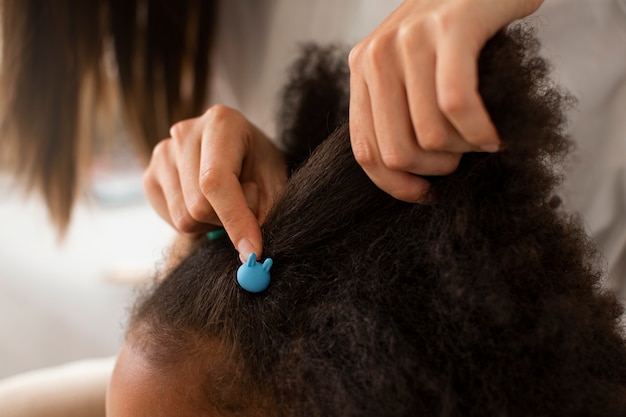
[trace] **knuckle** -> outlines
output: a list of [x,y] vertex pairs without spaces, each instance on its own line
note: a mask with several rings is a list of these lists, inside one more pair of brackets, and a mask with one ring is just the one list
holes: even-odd
[[149,189],[151,190],[158,186],[158,174],[165,169],[169,169],[170,165],[169,146],[171,140],[161,140],[153,149],[152,154],[148,166],[143,173],[142,178],[144,189]]
[[420,49],[418,42],[416,37],[412,37],[408,34],[405,33],[399,36],[399,46],[400,50],[404,56],[408,56],[415,55]]
[[196,231],[196,224],[197,224],[194,220],[189,214],[185,213],[186,214],[180,214],[172,217],[172,221],[174,228],[183,233],[192,233]]
[[208,167],[200,172],[199,177],[199,183],[200,189],[203,195],[207,197],[213,194],[219,187],[222,180],[222,176],[220,172],[214,168]]
[[414,185],[400,185],[396,184],[385,191],[396,199],[407,202],[414,202],[422,196],[422,190],[416,190]]
[[459,115],[465,112],[469,108],[470,100],[460,87],[452,85],[454,86],[449,86],[441,91],[438,95],[438,104],[443,113],[447,115]]
[[230,120],[234,117],[239,117],[239,112],[227,106],[221,104],[217,104],[212,106],[205,112],[204,117],[206,117],[210,123],[223,123]]
[[458,11],[453,7],[448,7],[444,6],[444,7],[437,8],[429,13],[424,17],[423,24],[424,30],[434,37],[438,37],[448,32],[458,25],[459,20]]
[[461,154],[454,154],[450,153],[442,156],[441,160],[439,162],[438,171],[437,175],[447,175],[453,173],[457,168],[459,164],[461,158]]
[[371,40],[368,44],[365,53],[365,60],[369,66],[376,69],[381,68],[389,64],[388,53],[390,45],[388,36],[383,36],[381,35]]
[[433,48],[435,43],[454,28],[458,23],[458,17],[455,13],[453,8],[443,6],[424,14],[422,14],[412,19],[406,19],[399,25],[396,36],[399,48],[407,57],[425,49],[425,44],[431,45],[430,48]]
[[357,71],[362,59],[363,49],[363,44],[359,43],[350,50],[348,57],[348,64],[351,72]]
[[151,163],[156,160],[159,160],[165,158],[168,151],[168,148],[171,142],[171,139],[164,139],[157,143],[153,150],[152,149]]
[[419,196],[412,192],[407,191],[403,189],[393,189],[389,194],[396,199],[399,200],[407,202],[411,202],[417,199]]
[[452,153],[439,153],[441,154],[432,155],[430,160],[428,164],[428,172],[422,173],[425,175],[444,176],[453,173],[457,168],[459,164],[462,154]]
[[526,4],[525,13],[529,14],[537,10],[544,2],[544,0],[527,0],[525,4]]
[[423,47],[423,42],[428,39],[428,27],[423,19],[406,23],[402,23],[398,29],[397,35],[397,39],[400,49],[405,56],[409,56],[413,55]]
[[409,154],[399,151],[395,149],[388,149],[381,152],[381,158],[384,166],[390,170],[399,171],[405,171],[409,170],[413,162]]
[[364,168],[368,168],[373,166],[376,159],[373,154],[370,148],[367,144],[360,141],[357,141],[352,143],[352,149],[355,159],[360,166]]
[[170,127],[169,131],[170,137],[176,140],[181,140],[185,138],[191,130],[194,123],[195,119],[188,119],[177,122]]
[[456,24],[458,24],[458,16],[452,14],[445,9],[432,14],[432,21],[434,28],[438,30],[439,33],[443,33],[447,32]]
[[447,142],[448,137],[447,133],[444,128],[440,127],[431,126],[427,129],[423,129],[421,133],[420,131],[417,135],[418,142],[421,148],[427,151],[435,151],[442,150],[445,146]]
[[394,34],[392,32],[379,34],[375,37],[371,37],[352,48],[348,58],[349,67],[351,72],[362,72],[366,68],[370,68],[375,71],[389,64],[389,54],[393,41]]
[[196,195],[191,197],[187,203],[187,209],[191,218],[197,221],[204,221],[208,220],[211,211],[209,206],[206,200],[201,196]]
[[157,179],[152,170],[149,167],[143,174],[142,178],[143,188],[148,195],[153,193],[159,188],[159,184]]

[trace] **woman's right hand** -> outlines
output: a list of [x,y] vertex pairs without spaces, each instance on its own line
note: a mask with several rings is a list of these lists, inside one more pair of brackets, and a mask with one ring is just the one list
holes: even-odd
[[429,182],[423,176],[437,176],[450,174],[456,169],[463,153],[481,151],[495,152],[499,149],[500,139],[480,96],[478,86],[478,59],[485,42],[504,26],[537,10],[544,0],[404,0],[402,4],[369,35],[353,48],[350,54],[350,129],[352,148],[356,159],[373,182],[380,188],[396,198],[409,202],[428,201]]
[[144,187],[148,200],[158,214],[180,232],[191,234],[204,233],[222,224],[244,262],[253,251],[260,258],[262,251],[262,244],[260,226],[273,202],[286,183],[287,173],[285,162],[282,154],[263,133],[239,112],[225,106],[215,105],[208,110],[200,117],[177,122],[170,130],[171,137],[162,141],[155,147],[148,167],[144,175]]

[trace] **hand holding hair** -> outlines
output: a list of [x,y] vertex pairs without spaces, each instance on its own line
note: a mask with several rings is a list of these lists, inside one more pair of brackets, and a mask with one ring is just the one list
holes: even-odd
[[544,0],[405,0],[376,30],[354,48],[350,54],[350,128],[352,148],[357,161],[377,186],[398,199],[410,202],[421,201],[426,195],[430,183],[419,175],[445,175],[455,171],[463,153],[477,151],[497,151],[499,144],[499,136],[478,93],[477,58],[486,41],[502,27],[537,10]]
[[223,225],[243,261],[253,252],[261,256],[262,248],[260,226],[275,197],[283,188],[287,178],[286,167],[282,154],[263,133],[240,113],[225,106],[213,106],[200,117],[179,122],[170,129],[171,138],[161,141],[154,149],[150,163],[144,175],[144,187],[148,200],[158,214],[180,232],[189,234],[204,233],[218,225]]

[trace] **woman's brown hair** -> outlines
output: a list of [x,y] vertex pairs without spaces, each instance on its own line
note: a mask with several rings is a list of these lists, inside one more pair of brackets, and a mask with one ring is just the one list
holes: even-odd
[[[622,308],[611,294],[602,290],[596,253],[575,218],[560,210],[554,190],[559,181],[557,167],[569,148],[563,111],[570,98],[549,82],[546,62],[537,56],[537,45],[531,33],[517,27],[496,35],[482,50],[479,65],[481,95],[504,143],[504,150],[494,154],[472,153],[464,155],[456,173],[432,179],[433,203],[425,206],[397,201],[374,186],[353,158],[345,115],[344,84],[330,54],[309,49],[308,58],[296,65],[299,77],[286,94],[284,137],[295,172],[262,226],[265,256],[273,258],[271,286],[261,294],[249,294],[236,284],[235,274],[240,261],[228,239],[201,243],[198,248],[136,305],[127,339],[161,370],[192,362],[207,402],[221,397],[219,405],[234,415],[256,409],[254,399],[263,398],[271,416],[439,416],[443,417],[528,416],[626,416],[626,344],[620,321]],[[217,376],[210,364],[216,340],[228,349],[226,374]],[[340,127],[326,139],[331,121],[337,121]]]
[[[201,113],[206,99],[209,58],[216,8],[215,0],[183,0],[175,2],[164,0],[62,0],[58,1],[2,0],[2,63],[0,75],[0,152],[3,164],[9,164],[30,189],[42,192],[53,222],[62,232],[70,220],[72,206],[80,190],[80,179],[89,160],[92,145],[98,137],[105,142],[110,141],[94,128],[95,117],[115,107],[121,111],[128,133],[140,156],[147,159],[154,145],[167,135],[168,127],[175,122]],[[120,97],[120,103],[107,103],[106,97]]]

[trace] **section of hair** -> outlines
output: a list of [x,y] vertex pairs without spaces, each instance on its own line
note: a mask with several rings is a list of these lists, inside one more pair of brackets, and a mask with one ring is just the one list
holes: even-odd
[[[154,145],[167,135],[169,126],[175,122],[201,113],[205,104],[207,88],[208,60],[216,1],[188,0],[173,2],[165,0],[101,0],[97,1],[63,0],[44,2],[33,0],[2,0],[2,65],[0,79],[0,153],[4,166],[9,165],[28,188],[43,195],[53,222],[60,232],[64,231],[70,221],[72,208],[82,185],[80,179],[90,161],[91,146],[98,136],[105,144],[113,141],[103,132],[96,132],[94,121],[97,115],[106,116],[110,108],[122,108],[130,140],[134,142],[139,155],[147,159]],[[110,66],[114,76],[105,70],[105,42],[113,44],[114,63]],[[121,97],[121,103],[106,103],[106,96]],[[111,85],[121,88],[118,95],[110,94]]]
[[175,122],[200,114],[206,104],[207,81],[209,72],[208,57],[214,32],[217,0],[188,0],[173,2],[166,0],[109,0],[110,31],[113,37],[118,65],[120,87],[122,92],[124,108],[133,133],[142,140],[143,150],[148,156],[155,144],[168,134],[169,127]]
[[102,26],[98,16],[98,7],[88,2],[48,2],[3,0],[2,5],[2,69],[0,84],[2,89],[0,121],[0,150],[7,165],[10,161],[17,173],[24,178],[28,187],[42,192],[51,214],[61,226],[65,226],[69,218],[70,207],[77,194],[78,161],[85,158],[89,150],[84,141],[76,140],[79,135],[81,108],[92,110],[81,93],[83,86],[91,81],[91,87],[97,89],[92,80],[99,78],[98,57],[102,50],[100,42]]
[[[226,239],[201,246],[137,305],[129,332],[139,334],[148,356],[158,363],[175,363],[203,347],[204,341],[217,339],[232,347],[231,358],[237,369],[232,376],[252,398],[266,397],[276,415],[293,416],[529,416],[621,416],[626,414],[626,349],[619,321],[622,309],[614,298],[600,289],[596,254],[577,222],[557,208],[552,194],[559,177],[554,164],[561,160],[570,144],[564,134],[563,109],[571,100],[548,83],[546,63],[537,57],[534,37],[519,27],[497,35],[485,46],[480,59],[480,91],[506,148],[495,154],[465,154],[455,174],[432,179],[435,204],[421,205],[399,202],[377,188],[356,163],[350,149],[348,125],[342,124],[293,174],[281,199],[274,205],[263,226],[265,255],[274,259],[270,289],[255,296],[236,286],[237,253]],[[333,106],[294,111],[298,126],[288,143],[306,153],[316,145],[317,133],[298,138],[308,122],[317,127]],[[145,325],[150,331],[136,330]]]
[[313,44],[307,44],[302,47],[302,57],[295,62],[290,70],[288,83],[283,90],[282,105],[278,121],[280,140],[285,150],[285,159],[291,173],[312,153],[312,151],[320,144],[342,123],[347,120],[349,99],[349,72],[346,63],[347,51],[340,46],[321,48]]

